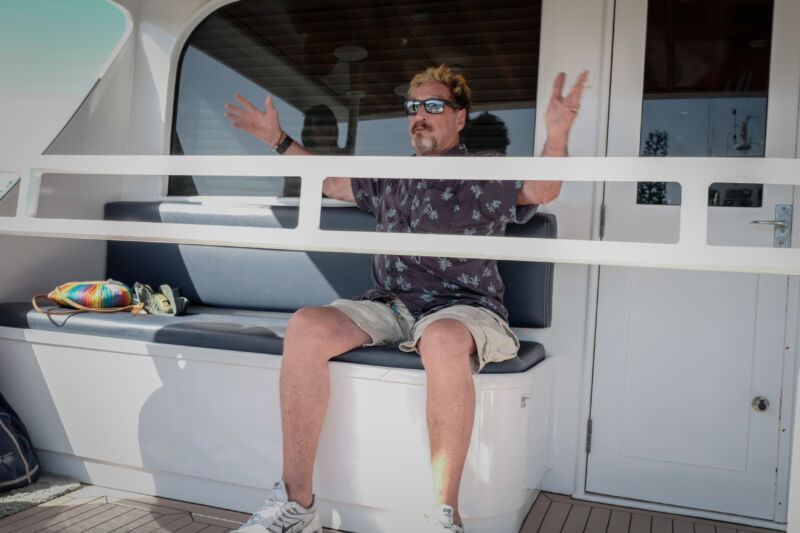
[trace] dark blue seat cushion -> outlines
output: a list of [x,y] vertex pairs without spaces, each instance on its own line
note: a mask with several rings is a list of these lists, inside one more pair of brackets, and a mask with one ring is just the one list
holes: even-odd
[[[337,298],[357,297],[371,287],[370,266],[371,256],[364,254],[332,253],[171,244],[109,241],[107,252],[107,276],[129,284],[139,281],[156,286],[165,283],[179,288],[192,302],[209,306],[287,312],[311,305],[325,305]],[[164,202],[114,202],[106,205],[105,219],[116,220],[291,228],[297,225],[297,207],[267,206],[239,211],[177,201]],[[551,323],[553,263],[500,261],[499,269],[506,286],[505,304],[509,312],[509,323],[515,327],[549,327]],[[352,207],[323,207],[320,228],[335,230],[375,231],[375,217]],[[507,232],[508,236],[555,238],[556,223],[554,215],[538,213],[525,225],[509,224]],[[530,245],[520,238],[520,245]]]
[[[150,342],[278,355],[283,351],[282,327],[270,327],[266,320],[258,316],[235,314],[228,310],[199,307],[194,307],[188,315],[177,317],[167,317],[151,315],[132,315],[128,313],[84,313],[68,316],[49,316],[35,311],[29,303],[0,303],[0,325],[12,327],[121,338]],[[378,346],[353,350],[334,359],[343,362],[409,369],[422,369],[421,359],[416,355],[402,352],[394,346]],[[542,344],[522,341],[519,356],[509,361],[487,364],[482,373],[511,373],[524,372],[546,358]]]

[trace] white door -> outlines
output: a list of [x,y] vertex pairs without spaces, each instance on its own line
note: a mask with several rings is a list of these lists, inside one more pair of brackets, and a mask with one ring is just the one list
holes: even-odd
[[[776,493],[781,388],[788,285],[788,276],[601,267],[591,414],[591,448],[587,460],[586,491],[595,493],[767,519],[785,520],[786,494]],[[738,0],[730,3],[659,0],[617,0],[615,23],[608,156],[658,155],[752,157],[795,157],[797,122],[797,66],[782,64],[782,50],[798,46],[796,23],[800,17],[800,6],[790,0]],[[770,221],[792,204],[792,186],[728,186],[720,183],[710,190],[708,243],[771,247],[775,245],[775,225],[750,223],[754,220]],[[674,242],[678,239],[679,190],[672,184],[607,183],[605,191],[605,240]],[[737,50],[736,40],[744,40],[744,48],[725,67],[714,63]],[[728,31],[732,36],[725,42],[725,20],[740,23]],[[754,398],[765,398],[764,410],[752,407]]]

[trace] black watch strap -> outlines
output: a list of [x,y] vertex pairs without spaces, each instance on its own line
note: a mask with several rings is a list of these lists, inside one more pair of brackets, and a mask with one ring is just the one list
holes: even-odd
[[278,144],[275,150],[278,154],[282,155],[289,147],[292,144],[293,140],[287,133],[282,142]]

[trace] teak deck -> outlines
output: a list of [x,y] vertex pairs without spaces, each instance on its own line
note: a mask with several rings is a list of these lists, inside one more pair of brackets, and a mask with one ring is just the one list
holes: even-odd
[[[146,496],[93,486],[85,486],[75,492],[0,520],[0,533],[69,532],[140,532],[223,533],[236,528],[248,518],[247,514],[162,498]],[[575,500],[563,495],[542,493],[536,501],[522,528],[521,533],[773,533],[772,530],[613,506]],[[336,533],[326,529],[325,533]]]

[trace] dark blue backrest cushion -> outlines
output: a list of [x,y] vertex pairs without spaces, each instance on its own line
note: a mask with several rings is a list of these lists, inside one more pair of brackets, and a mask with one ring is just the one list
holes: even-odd
[[[371,287],[370,268],[371,256],[366,254],[311,252],[174,244],[109,241],[107,253],[107,276],[129,284],[139,281],[155,286],[165,283],[178,288],[192,301],[213,306],[289,312],[308,305],[325,305],[334,299],[356,297]],[[297,207],[269,206],[239,210],[177,201],[165,202],[115,202],[105,205],[105,219],[120,220],[265,227],[296,227]],[[500,270],[507,288],[505,298],[511,326],[523,327],[549,327],[551,318],[553,264],[547,263],[501,261]],[[374,231],[375,217],[352,207],[323,207],[321,218],[321,229]],[[510,236],[556,237],[555,216],[548,214],[538,214],[526,225],[510,224],[506,233]]]

